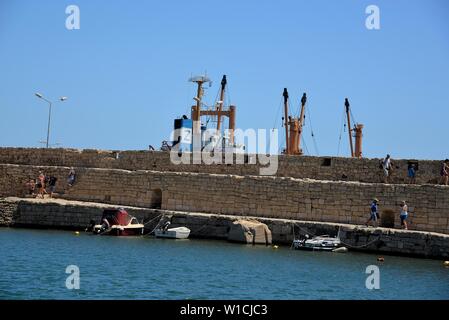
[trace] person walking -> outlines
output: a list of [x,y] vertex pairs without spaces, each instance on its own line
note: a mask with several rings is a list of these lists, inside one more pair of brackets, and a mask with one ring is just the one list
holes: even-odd
[[384,175],[384,183],[389,183],[389,176],[391,175],[391,171],[392,165],[391,158],[389,154],[388,153],[384,159],[383,159],[382,163],[382,167]]
[[376,198],[375,197],[372,201],[370,208],[370,217],[365,224],[367,226],[369,226],[369,224],[372,220],[374,226],[377,227],[377,222],[379,218],[378,207],[379,200]]
[[52,198],[55,191],[56,184],[57,180],[57,178],[53,176],[50,176],[48,182],[50,198]]
[[43,172],[41,170],[37,179],[37,183],[38,195],[40,195],[44,200],[45,195],[43,195],[47,193],[45,189],[45,176]]
[[402,201],[401,206],[401,211],[400,216],[401,226],[406,230],[408,230],[407,220],[408,216],[408,207],[406,203],[406,201]]
[[71,187],[74,185],[76,178],[76,174],[74,169],[73,166],[70,170],[68,177],[67,183],[68,181],[68,186]]
[[447,185],[448,185],[449,175],[449,159],[446,159],[442,164],[440,172],[441,178],[440,184]]

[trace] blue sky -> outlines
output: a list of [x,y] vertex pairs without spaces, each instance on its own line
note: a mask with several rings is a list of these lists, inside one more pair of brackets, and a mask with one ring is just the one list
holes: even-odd
[[[440,159],[449,157],[449,2],[443,0],[349,1],[276,1],[272,0],[184,1],[101,1],[97,0],[45,1],[0,0],[0,146],[40,146],[39,141],[45,140],[48,111],[46,104],[33,95],[37,91],[54,100],[63,95],[70,97],[65,103],[55,103],[52,115],[52,131],[50,143],[61,143],[63,147],[113,149],[147,149],[149,144],[157,146],[170,135],[174,118],[187,113],[195,95],[195,87],[186,80],[192,75],[206,72],[214,81],[204,100],[211,104],[217,95],[222,74],[228,75],[229,100],[237,106],[237,126],[242,129],[279,127],[280,115],[276,118],[284,87],[288,88],[296,110],[303,92],[308,92],[308,104],[319,155],[337,155],[344,98],[349,97],[356,121],[365,124],[364,141],[364,156],[381,157],[390,152],[394,158]],[[381,30],[365,29],[366,8],[370,3],[380,7]],[[76,4],[81,10],[81,30],[67,30],[65,7]],[[311,136],[311,127],[308,120],[304,135],[308,154],[317,155]],[[347,133],[343,133],[339,155],[349,155]]]

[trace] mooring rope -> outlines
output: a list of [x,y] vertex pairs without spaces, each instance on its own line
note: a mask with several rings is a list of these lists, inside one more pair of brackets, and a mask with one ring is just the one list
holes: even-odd
[[153,221],[157,219],[157,218],[162,216],[165,214],[161,214],[157,216],[149,221],[145,223],[144,224],[144,225],[148,224]]
[[363,245],[358,246],[354,246],[346,243],[340,240],[340,242],[344,245],[354,249],[366,247],[380,240],[381,236],[380,234],[378,237],[378,238],[371,241]]
[[160,219],[156,225],[153,230],[143,235],[143,236],[147,236],[147,235],[151,234],[159,227],[160,223],[165,216],[164,214],[161,214],[157,216],[146,223],[143,225],[145,225],[155,220],[160,217]]

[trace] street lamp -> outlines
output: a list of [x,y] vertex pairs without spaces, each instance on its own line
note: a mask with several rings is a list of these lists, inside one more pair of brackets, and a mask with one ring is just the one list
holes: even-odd
[[[35,93],[36,96],[41,99],[45,101],[49,104],[49,109],[48,122],[47,135],[46,144],[46,148],[49,148],[49,144],[50,128],[51,117],[52,101],[49,100],[45,98],[42,94],[38,93]],[[68,98],[64,96],[59,99],[62,102],[68,99]]]

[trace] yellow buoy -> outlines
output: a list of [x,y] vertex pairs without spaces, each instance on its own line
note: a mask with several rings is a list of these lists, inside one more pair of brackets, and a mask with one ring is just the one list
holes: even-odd
[[445,267],[449,267],[449,261],[444,261],[444,265]]
[[79,235],[81,233],[79,231],[75,231],[75,235]]
[[277,245],[273,245],[273,249],[278,249],[278,246]]

